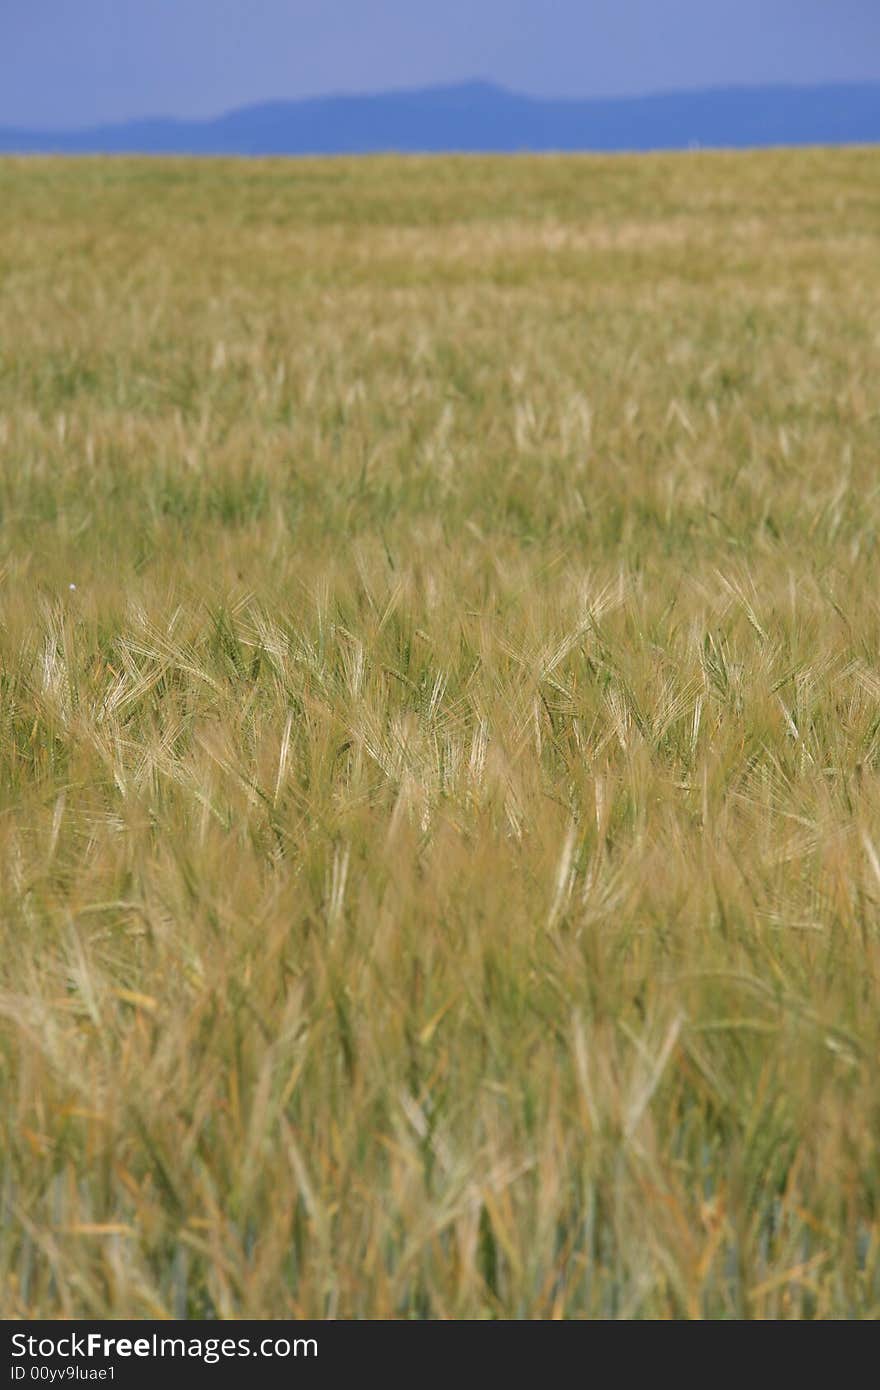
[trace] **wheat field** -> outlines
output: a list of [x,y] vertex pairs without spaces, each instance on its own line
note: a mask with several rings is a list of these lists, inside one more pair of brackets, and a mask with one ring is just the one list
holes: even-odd
[[319,161],[2,160],[0,174],[0,1305],[10,1318],[823,1318],[880,1314],[880,390],[880,194],[875,151],[865,149],[646,157]]

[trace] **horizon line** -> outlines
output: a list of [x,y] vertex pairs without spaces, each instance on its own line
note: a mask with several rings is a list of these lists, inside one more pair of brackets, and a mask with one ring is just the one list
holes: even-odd
[[397,86],[367,90],[338,90],[300,96],[263,98],[244,101],[206,116],[181,116],[168,113],[156,113],[98,120],[84,125],[42,126],[0,121],[0,132],[37,136],[61,135],[70,137],[143,124],[169,123],[179,125],[208,126],[244,111],[337,102],[381,100],[388,98],[481,90],[540,105],[575,106],[619,104],[729,93],[754,93],[777,91],[810,93],[830,89],[880,88],[880,78],[803,81],[727,82],[693,87],[657,88],[642,92],[592,96],[551,96],[525,92],[488,77],[471,77],[411,86]]

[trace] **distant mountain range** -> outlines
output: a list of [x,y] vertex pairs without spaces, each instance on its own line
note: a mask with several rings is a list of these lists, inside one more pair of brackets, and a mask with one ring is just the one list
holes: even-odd
[[520,96],[490,83],[477,81],[450,86],[372,95],[341,96],[248,106],[208,121],[148,119],[72,132],[0,129],[0,153],[260,155],[355,154],[398,152],[638,151],[708,147],[747,147],[815,144],[880,143],[880,82],[806,87],[775,86],[720,89],[604,100],[549,100]]

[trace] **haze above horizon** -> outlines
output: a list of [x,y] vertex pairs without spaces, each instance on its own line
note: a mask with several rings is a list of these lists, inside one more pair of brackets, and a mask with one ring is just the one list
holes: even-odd
[[546,98],[609,98],[724,87],[880,80],[880,8],[851,0],[811,0],[717,0],[711,7],[694,0],[668,0],[662,8],[652,0],[448,0],[442,11],[405,0],[261,0],[257,6],[242,0],[80,0],[75,8],[60,0],[6,0],[0,20],[0,125],[61,131],[163,115],[183,120],[206,119],[250,104],[419,88],[467,81],[476,75],[516,93]]

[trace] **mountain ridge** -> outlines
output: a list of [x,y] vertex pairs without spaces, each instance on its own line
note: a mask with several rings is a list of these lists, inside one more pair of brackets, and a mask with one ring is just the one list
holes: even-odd
[[717,148],[743,148],[784,145],[880,143],[880,82],[725,87],[598,99],[545,98],[522,95],[480,78],[449,85],[365,94],[343,94],[250,104],[207,119],[146,118],[63,132],[0,127],[0,154],[161,154],[249,156],[402,153],[622,152],[688,148],[694,145]]

